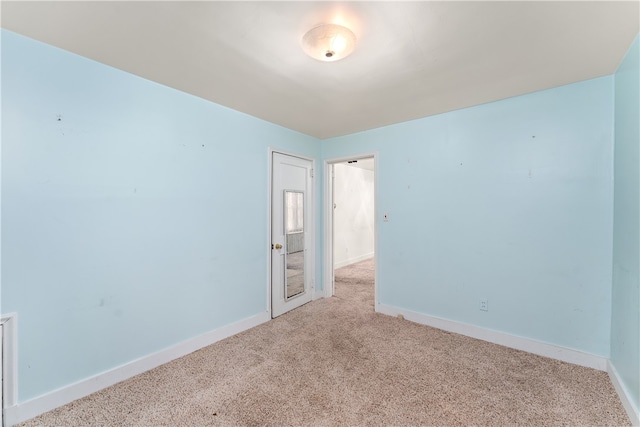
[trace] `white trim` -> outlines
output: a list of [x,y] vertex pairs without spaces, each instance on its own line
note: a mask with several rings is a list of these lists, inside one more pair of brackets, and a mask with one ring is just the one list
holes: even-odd
[[607,371],[607,358],[576,350],[510,334],[480,327],[473,325],[423,314],[382,304],[378,304],[375,311],[392,316],[403,315],[406,320],[471,337],[538,355],[562,361],[603,371]]
[[362,261],[369,259],[374,257],[375,253],[371,251],[371,253],[364,254],[359,256],[350,258],[344,261],[337,263],[335,263],[334,267],[335,269],[343,267]]
[[379,289],[380,285],[379,276],[379,264],[378,260],[379,254],[379,226],[380,224],[378,211],[379,213],[379,160],[377,152],[373,153],[374,163],[374,309],[379,306],[380,302],[379,297]]
[[333,285],[333,199],[333,185],[332,181],[333,177],[333,164],[326,160],[324,162],[324,186],[323,190],[324,194],[323,201],[323,280],[323,290],[325,298],[329,298],[333,296],[334,292]]
[[2,352],[2,372],[3,376],[2,380],[3,394],[3,410],[8,407],[15,405],[17,401],[17,313],[10,313],[0,317],[0,322],[2,325]]
[[220,328],[171,347],[133,361],[91,377],[5,409],[6,423],[8,427],[24,421],[88,395],[183,356],[231,336],[269,321],[271,317],[268,313],[264,312]]
[[347,162],[347,161],[373,158],[374,162],[374,252],[373,257],[375,258],[374,293],[374,304],[377,308],[379,304],[379,300],[378,251],[378,210],[379,202],[378,191],[379,185],[378,172],[379,168],[378,163],[378,152],[369,152],[336,158],[324,159],[324,189],[323,210],[324,214],[323,223],[324,240],[323,261],[323,284],[324,296],[328,298],[334,296],[334,284],[332,279],[334,274],[333,233],[333,190],[331,169],[334,164]]
[[272,195],[273,165],[273,154],[274,150],[270,147],[268,147],[268,160],[267,201],[267,252],[266,250],[267,258],[267,278],[266,276],[267,285],[266,304],[267,308],[267,312],[270,318],[272,317],[272,291],[271,287],[272,277],[272,251],[270,247],[272,243],[271,226]]
[[635,404],[627,388],[621,380],[617,371],[611,360],[607,360],[607,372],[625,410],[633,426],[640,426],[640,410]]

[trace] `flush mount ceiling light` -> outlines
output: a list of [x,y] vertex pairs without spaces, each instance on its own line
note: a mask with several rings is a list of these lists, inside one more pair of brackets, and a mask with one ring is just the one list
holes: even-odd
[[312,58],[327,62],[337,61],[344,58],[353,52],[356,42],[356,38],[353,32],[347,28],[336,24],[323,24],[310,30],[303,36],[302,41],[303,50]]

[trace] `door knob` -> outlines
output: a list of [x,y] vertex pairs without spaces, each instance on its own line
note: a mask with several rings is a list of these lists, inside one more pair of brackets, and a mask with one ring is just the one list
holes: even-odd
[[275,244],[275,249],[282,249],[283,246],[280,244]]

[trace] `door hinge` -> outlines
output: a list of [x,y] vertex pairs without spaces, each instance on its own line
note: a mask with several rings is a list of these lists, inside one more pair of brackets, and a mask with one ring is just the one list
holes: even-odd
[[314,176],[314,170],[312,167],[310,170],[310,177],[313,178]]

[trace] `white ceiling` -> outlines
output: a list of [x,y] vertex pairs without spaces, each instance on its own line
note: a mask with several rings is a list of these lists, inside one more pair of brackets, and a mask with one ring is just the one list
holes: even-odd
[[[119,1],[29,2],[2,2],[2,27],[265,120],[323,139],[361,131],[613,73],[639,30],[639,2],[581,2],[486,2],[482,1],[344,2],[230,2],[208,1],[123,2]],[[310,58],[302,52],[300,41],[305,32],[316,25],[331,22],[351,27],[358,39],[356,50],[349,58],[327,64]]]

